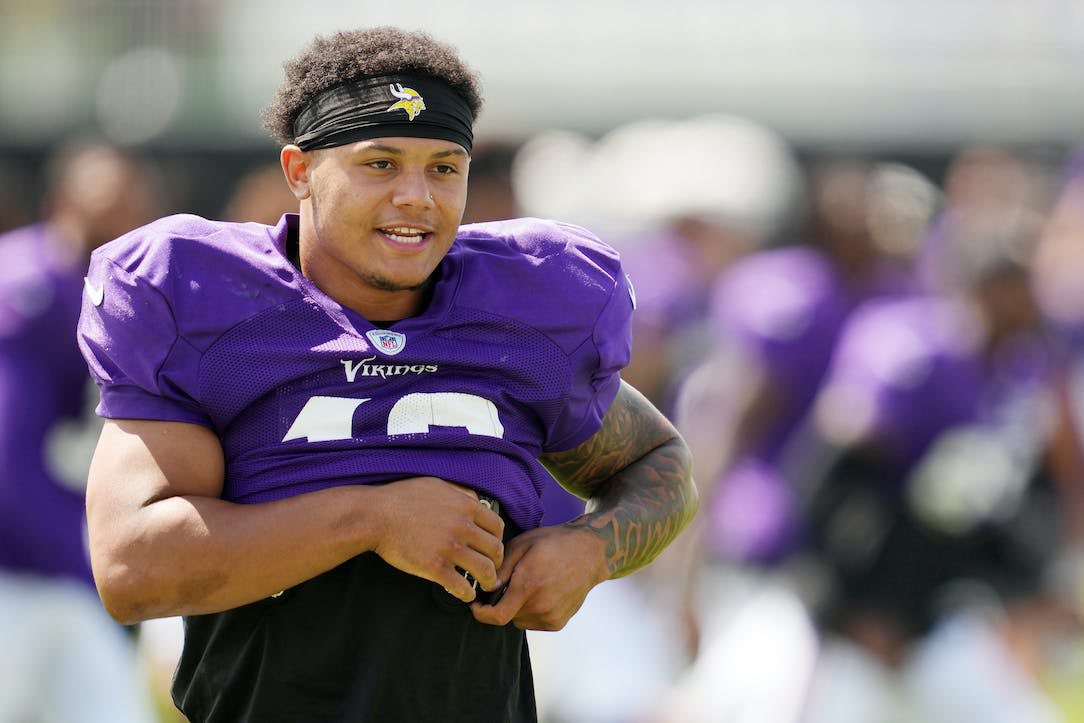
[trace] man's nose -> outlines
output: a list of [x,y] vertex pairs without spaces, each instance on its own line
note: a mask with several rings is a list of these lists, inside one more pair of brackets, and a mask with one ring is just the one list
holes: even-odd
[[434,200],[428,180],[425,175],[424,171],[412,171],[401,174],[396,187],[393,202],[399,206],[420,206],[427,207],[433,205]]

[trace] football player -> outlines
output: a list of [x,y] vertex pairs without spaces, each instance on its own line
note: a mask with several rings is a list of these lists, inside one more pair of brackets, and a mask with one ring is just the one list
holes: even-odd
[[[477,79],[451,48],[422,34],[380,27],[318,38],[291,62],[265,123],[283,146],[279,160],[301,211],[274,225],[220,223],[192,216],[167,217],[108,244],[94,256],[84,298],[79,343],[102,392],[99,413],[107,419],[89,477],[88,510],[92,563],[101,595],[110,613],[127,622],[172,615],[185,615],[186,640],[173,691],[176,704],[193,721],[405,720],[522,721],[536,718],[524,629],[561,629],[594,585],[647,565],[687,524],[697,505],[686,445],[664,416],[618,376],[629,357],[629,322],[634,296],[615,252],[582,228],[532,219],[462,226],[474,120],[482,104]],[[539,493],[549,475],[589,501],[586,514],[563,525],[541,528]]]

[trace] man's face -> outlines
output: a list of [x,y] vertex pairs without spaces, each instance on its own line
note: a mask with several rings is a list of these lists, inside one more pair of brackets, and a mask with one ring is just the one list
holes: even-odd
[[107,147],[89,149],[76,158],[65,171],[64,178],[53,199],[53,212],[75,225],[71,230],[84,245],[87,253],[137,227],[150,222],[157,216],[155,197],[157,179],[149,169]]
[[460,223],[466,201],[469,154],[455,142],[431,139],[398,137],[373,139],[311,152],[308,176],[309,198],[302,205],[302,259],[320,278],[313,279],[333,295],[344,288],[360,293],[409,291],[421,288],[452,245]]

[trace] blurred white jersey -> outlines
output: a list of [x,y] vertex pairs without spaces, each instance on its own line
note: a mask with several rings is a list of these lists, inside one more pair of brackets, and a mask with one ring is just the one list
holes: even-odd
[[77,582],[0,571],[0,723],[32,722],[51,723],[149,723],[156,720],[145,680],[141,674],[132,642],[120,627],[108,617],[94,591]]

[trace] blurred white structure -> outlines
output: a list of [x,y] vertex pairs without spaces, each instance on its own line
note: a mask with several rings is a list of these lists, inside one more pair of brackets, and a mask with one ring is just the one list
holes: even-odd
[[530,139],[519,152],[512,177],[520,203],[528,215],[565,219],[594,229],[634,231],[660,227],[677,218],[695,218],[725,227],[752,239],[767,239],[793,210],[801,192],[802,181],[798,164],[786,142],[771,130],[748,119],[726,114],[710,114],[679,120],[648,119],[622,124],[593,143],[585,135],[563,130],[547,130]]
[[[93,116],[94,89],[111,61],[137,48],[164,47],[183,61],[182,112],[162,136],[180,141],[208,135],[259,142],[258,114],[280,79],[280,65],[315,33],[362,25],[391,24],[424,29],[459,46],[485,77],[489,101],[479,128],[484,135],[520,137],[553,127],[576,128],[595,135],[637,117],[680,117],[722,111],[757,119],[798,143],[949,145],[971,140],[1076,142],[1084,123],[1084,6],[1076,0],[917,0],[874,4],[860,0],[813,0],[801,3],[694,0],[654,3],[637,0],[549,1],[375,0],[359,5],[327,0],[310,0],[301,10],[289,0],[97,0],[93,2],[0,0],[0,136],[23,142],[40,141]],[[149,112],[161,114],[163,103],[174,103],[151,83]]]

